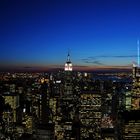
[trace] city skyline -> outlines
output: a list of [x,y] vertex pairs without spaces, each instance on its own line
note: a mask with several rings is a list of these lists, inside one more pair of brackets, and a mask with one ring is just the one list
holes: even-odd
[[0,37],[0,69],[7,69],[11,68],[28,70],[32,69],[45,70],[55,68],[63,68],[67,58],[68,49],[70,50],[71,60],[75,69],[83,70],[102,69],[113,69],[111,68],[123,69],[132,67],[132,62],[137,62],[137,41],[140,37],[140,18],[139,0],[113,0],[115,1],[107,0],[70,0],[66,1],[62,0],[46,0],[39,1],[37,0],[22,0],[19,2],[18,0],[8,1],[10,0],[4,1],[2,0],[0,5],[0,18],[1,16],[0,28],[1,32]]

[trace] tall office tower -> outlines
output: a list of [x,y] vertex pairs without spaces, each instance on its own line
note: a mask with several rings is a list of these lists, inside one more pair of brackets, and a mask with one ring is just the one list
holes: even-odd
[[112,108],[113,120],[115,136],[115,140],[118,140],[123,139],[122,137],[123,127],[122,129],[123,124],[123,120],[121,116],[122,112],[124,112],[125,98],[125,86],[124,82],[120,81],[116,81],[114,84],[113,90],[114,89],[112,100]]
[[79,115],[81,124],[80,131],[80,138],[81,140],[88,139],[93,139],[100,140],[101,138],[101,129],[100,131],[101,125],[100,127],[101,121],[101,115],[102,117],[101,108],[101,94],[100,92],[92,91],[83,91],[82,93],[81,91],[80,99],[81,103],[80,104]]
[[49,105],[52,111],[52,114],[54,126],[54,133],[55,139],[60,140],[58,139],[62,139],[61,136],[62,138],[61,133],[62,135],[61,120],[62,116],[60,108],[61,103],[60,98],[62,94],[63,90],[63,83],[62,81],[64,72],[60,71],[56,73],[52,73],[50,76],[50,89],[51,93]]
[[3,130],[4,132],[4,127],[3,118],[3,114],[5,102],[3,97],[0,95],[0,135]]
[[[79,116],[81,125],[80,130],[80,138],[81,140],[88,139],[93,139],[100,140],[101,138],[101,118],[102,114],[101,109],[101,92],[99,83],[92,82],[84,81],[83,85],[82,86],[84,87],[83,91],[81,91],[80,97],[80,101]],[[98,90],[95,89],[98,87]],[[94,86],[94,90],[93,88]],[[89,88],[86,88],[87,87]]]
[[3,118],[5,126],[5,133],[6,131],[9,135],[10,134],[12,133],[14,128],[14,124],[18,123],[17,122],[17,110],[19,106],[19,96],[15,93],[3,93],[3,97],[5,100],[5,105],[3,114]]
[[111,140],[115,140],[115,133],[113,121],[113,117],[114,115],[112,110],[114,110],[114,108],[112,108],[114,101],[112,95],[113,97],[113,82],[111,81],[104,81],[104,91],[102,95],[102,112],[101,127],[101,132],[102,140],[107,140],[105,139]]
[[75,117],[76,108],[75,106],[77,102],[76,101],[77,97],[76,99],[76,93],[74,93],[73,75],[72,68],[72,64],[70,60],[70,56],[68,52],[67,60],[65,64],[64,75],[62,83],[63,83],[63,92],[60,97],[60,101],[61,105],[60,104],[61,112],[61,125],[59,133],[57,139],[61,139],[70,140],[72,137],[72,133],[73,121]]
[[49,80],[46,78],[45,77],[43,82],[42,80],[41,90],[40,88],[40,114],[41,124],[42,124],[46,125],[49,121],[50,112],[49,103],[49,97],[50,99],[49,90]]
[[136,66],[137,65],[133,65],[133,82],[132,97],[132,110],[140,110],[140,73],[139,58],[139,39],[137,43],[138,51],[138,65]]
[[131,99],[132,98],[131,102],[132,100],[131,105],[132,105],[131,108],[133,110],[140,110],[140,67],[139,66],[135,66],[134,64],[133,69],[133,84]]
[[7,93],[3,94],[3,98],[5,99],[5,104],[6,104],[11,108],[12,116],[11,115],[12,119],[11,121],[10,119],[11,122],[16,123],[17,121],[17,111],[16,111],[19,106],[19,95],[15,93],[12,93],[8,94],[10,93],[6,94]]
[[124,132],[123,139],[126,140],[133,140],[140,139],[140,132],[139,134],[140,130],[140,75],[139,58],[139,40],[138,42],[138,65],[133,65],[133,83],[132,88],[131,95],[129,95],[129,99],[131,104],[130,103],[129,111],[126,107],[127,110],[126,110],[123,115],[125,123],[124,124]]
[[0,122],[2,122],[2,117],[4,109],[5,102],[3,97],[0,95]]
[[53,140],[54,138],[54,126],[52,122],[52,111],[50,105],[50,82],[49,75],[44,75],[42,79],[41,78],[42,85],[41,83],[40,94],[40,109],[39,107],[40,115],[40,123],[37,128],[37,135],[39,139],[44,139]]

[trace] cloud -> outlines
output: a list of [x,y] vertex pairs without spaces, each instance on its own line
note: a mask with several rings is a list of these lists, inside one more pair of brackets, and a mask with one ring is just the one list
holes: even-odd
[[34,68],[32,67],[26,66],[22,68],[29,69]]
[[104,64],[99,60],[97,59],[106,58],[135,58],[138,56],[134,55],[101,55],[97,56],[90,56],[86,58],[80,59],[85,63],[89,64],[102,65],[106,65]]
[[90,58],[87,58],[83,59],[80,60],[84,61],[88,61],[89,59]]
[[89,56],[88,58],[80,59],[84,61],[89,60],[96,60],[98,58],[136,58],[138,56],[136,55],[101,55],[97,56]]
[[98,65],[104,65],[104,64],[100,62],[100,61],[93,57],[87,57],[89,58],[81,59],[84,63]]
[[100,55],[102,56],[89,57],[90,58],[136,58],[138,56],[134,55]]
[[103,65],[100,61],[96,60],[94,61],[90,61],[88,60],[83,62],[90,64]]
[[80,68],[84,68],[89,66],[78,65],[74,65],[75,69],[76,67]]

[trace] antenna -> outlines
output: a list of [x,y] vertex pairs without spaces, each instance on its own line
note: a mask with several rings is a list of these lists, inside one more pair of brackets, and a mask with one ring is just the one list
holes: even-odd
[[70,61],[70,49],[68,49],[68,52],[67,61]]
[[139,58],[140,54],[139,53],[140,50],[139,45],[139,40],[137,40],[137,44],[138,54],[138,68],[139,66],[140,61]]

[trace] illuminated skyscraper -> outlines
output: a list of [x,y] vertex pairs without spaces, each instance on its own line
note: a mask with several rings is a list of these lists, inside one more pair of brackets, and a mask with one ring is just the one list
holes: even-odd
[[79,102],[80,100],[79,107],[79,113],[80,131],[80,140],[101,140],[102,138],[101,131],[102,113],[102,104],[104,92],[104,86],[102,81],[101,80],[97,80],[93,81],[92,77],[90,75],[88,76],[85,72],[83,76],[81,75],[78,86],[80,87]]
[[125,111],[123,116],[124,118],[124,132],[123,139],[126,140],[133,140],[140,139],[140,132],[139,134],[140,130],[140,75],[139,58],[139,40],[138,43],[138,65],[133,64],[133,82],[131,94],[130,93],[128,97],[126,97],[127,100],[129,96],[129,101],[128,100],[126,106],[127,106],[129,102],[129,106],[130,107],[126,107],[126,112]]
[[81,92],[80,98],[81,102],[81,104],[79,112],[80,117],[81,125],[80,131],[81,137],[82,140],[85,139],[97,139],[97,140],[101,139],[100,131],[101,117],[101,94],[97,92],[91,91],[83,91],[85,92]]
[[74,93],[74,86],[75,88],[74,80],[72,64],[70,60],[70,56],[68,52],[67,60],[65,64],[64,72],[62,80],[63,89],[61,94],[60,97],[60,115],[61,113],[60,122],[59,120],[57,126],[56,130],[57,136],[56,134],[57,140],[65,139],[66,140],[75,139],[76,137],[77,136],[73,134],[74,125],[74,121],[76,117],[76,113],[77,95],[75,91]]
[[67,71],[72,71],[73,70],[72,63],[70,60],[70,55],[68,51],[67,60],[68,61],[66,61],[64,70]]
[[131,103],[131,109],[134,110],[140,110],[140,67],[134,66],[133,69],[133,84],[132,95],[131,98],[132,96]]
[[137,42],[138,48],[138,65],[136,66],[137,65],[133,65],[133,84],[132,95],[131,98],[132,96],[131,103],[131,110],[140,110],[140,73],[139,58],[139,41]]

